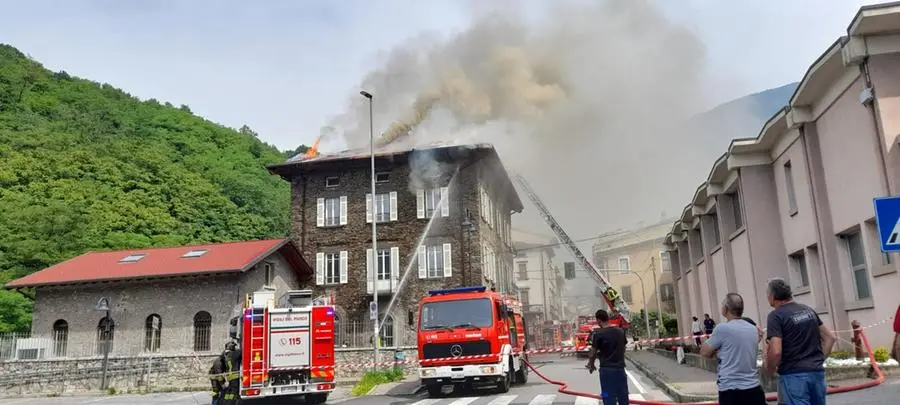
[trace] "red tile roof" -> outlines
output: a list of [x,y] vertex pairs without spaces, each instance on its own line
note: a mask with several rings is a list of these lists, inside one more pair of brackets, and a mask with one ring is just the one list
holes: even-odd
[[[243,272],[275,252],[280,252],[304,281],[311,276],[311,269],[293,243],[288,239],[265,240],[161,248],[135,249],[106,252],[90,252],[10,282],[6,284],[6,288],[14,288],[118,280],[151,278],[198,274]],[[183,257],[188,251],[207,251],[195,257]],[[145,255],[138,260],[131,262],[123,262],[124,257]]]

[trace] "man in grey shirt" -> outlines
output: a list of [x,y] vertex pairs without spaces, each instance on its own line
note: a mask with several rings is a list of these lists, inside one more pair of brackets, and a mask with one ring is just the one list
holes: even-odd
[[718,325],[708,339],[701,347],[700,355],[707,357],[717,356],[719,360],[717,381],[720,405],[766,405],[765,394],[760,385],[757,362],[758,345],[761,339],[761,334],[759,328],[742,318],[744,307],[743,299],[738,293],[728,293],[722,304],[722,315],[728,321]]

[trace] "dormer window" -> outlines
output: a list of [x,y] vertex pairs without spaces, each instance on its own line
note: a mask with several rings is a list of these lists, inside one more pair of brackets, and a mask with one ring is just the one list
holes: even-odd
[[326,177],[325,182],[325,186],[328,187],[336,187],[340,185],[340,181],[339,177],[333,176],[335,177]]
[[181,257],[184,258],[191,258],[198,257],[202,256],[207,253],[207,250],[203,249],[199,249],[197,250],[191,250],[186,253]]
[[139,254],[135,254],[129,255],[121,259],[120,259],[119,263],[132,263],[136,262],[140,260],[146,256],[146,254],[140,253]]

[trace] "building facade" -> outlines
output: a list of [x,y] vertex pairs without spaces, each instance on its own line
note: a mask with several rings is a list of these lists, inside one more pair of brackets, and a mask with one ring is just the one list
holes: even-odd
[[[3,355],[17,359],[74,358],[102,356],[108,347],[111,356],[132,356],[147,353],[174,354],[196,353],[207,354],[221,352],[228,337],[230,318],[239,316],[244,296],[265,287],[274,289],[277,297],[291,290],[301,289],[311,278],[312,272],[293,243],[286,239],[106,252],[90,252],[8,283],[7,289],[34,288],[34,300],[31,336],[6,344],[13,345],[15,352]],[[107,298],[109,313],[95,309],[102,298]]]
[[[371,325],[369,307],[376,288],[382,328],[382,345],[413,344],[417,317],[416,304],[429,290],[472,285],[485,285],[498,291],[513,293],[515,288],[511,275],[513,255],[510,238],[511,213],[522,211],[522,204],[493,147],[489,145],[435,146],[422,149],[377,152],[375,164],[375,196],[371,190],[370,155],[368,151],[351,151],[290,161],[269,168],[292,185],[292,238],[310,263],[315,263],[314,289],[318,295],[332,298],[339,320]],[[372,220],[377,223],[377,251],[372,250]],[[373,286],[372,273],[377,274],[378,281]]]
[[674,288],[669,257],[664,244],[666,234],[671,228],[671,220],[627,231],[620,231],[601,236],[595,243],[592,250],[594,263],[606,276],[635,314],[646,308],[656,311],[661,307],[664,312],[675,312]]
[[562,293],[564,286],[564,279],[559,266],[555,259],[554,244],[551,240],[549,243],[539,244],[520,242],[515,242],[514,274],[519,291],[519,298],[525,308],[527,313],[534,314],[534,320],[546,321],[561,320],[565,319],[564,309],[562,305]]
[[[900,6],[895,3],[863,7],[850,23],[846,36],[839,38],[810,67],[787,105],[764,125],[757,138],[733,140],[725,154],[714,163],[706,181],[702,183],[665,239],[673,266],[680,328],[686,326],[691,315],[707,313],[718,316],[718,306],[726,292],[738,292],[744,296],[747,316],[763,320],[770,311],[766,294],[766,281],[773,277],[781,277],[791,282],[796,300],[813,307],[828,326],[841,331],[851,330],[851,321],[857,320],[864,326],[891,318],[898,306],[898,255],[881,253],[874,217],[872,198],[895,195],[900,191],[900,39]],[[893,335],[889,323],[866,331],[874,345],[889,346]]]

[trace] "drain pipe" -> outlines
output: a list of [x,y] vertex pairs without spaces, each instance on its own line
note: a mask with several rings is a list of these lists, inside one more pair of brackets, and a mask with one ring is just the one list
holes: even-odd
[[860,94],[860,101],[866,108],[869,114],[873,124],[873,135],[878,152],[885,189],[889,197],[893,194],[889,174],[883,136],[883,129],[880,122],[876,108],[876,99],[875,90],[871,78],[869,66],[869,60],[868,57],[863,60],[859,67],[862,76],[866,87],[863,92],[868,91],[869,93],[865,99]]

